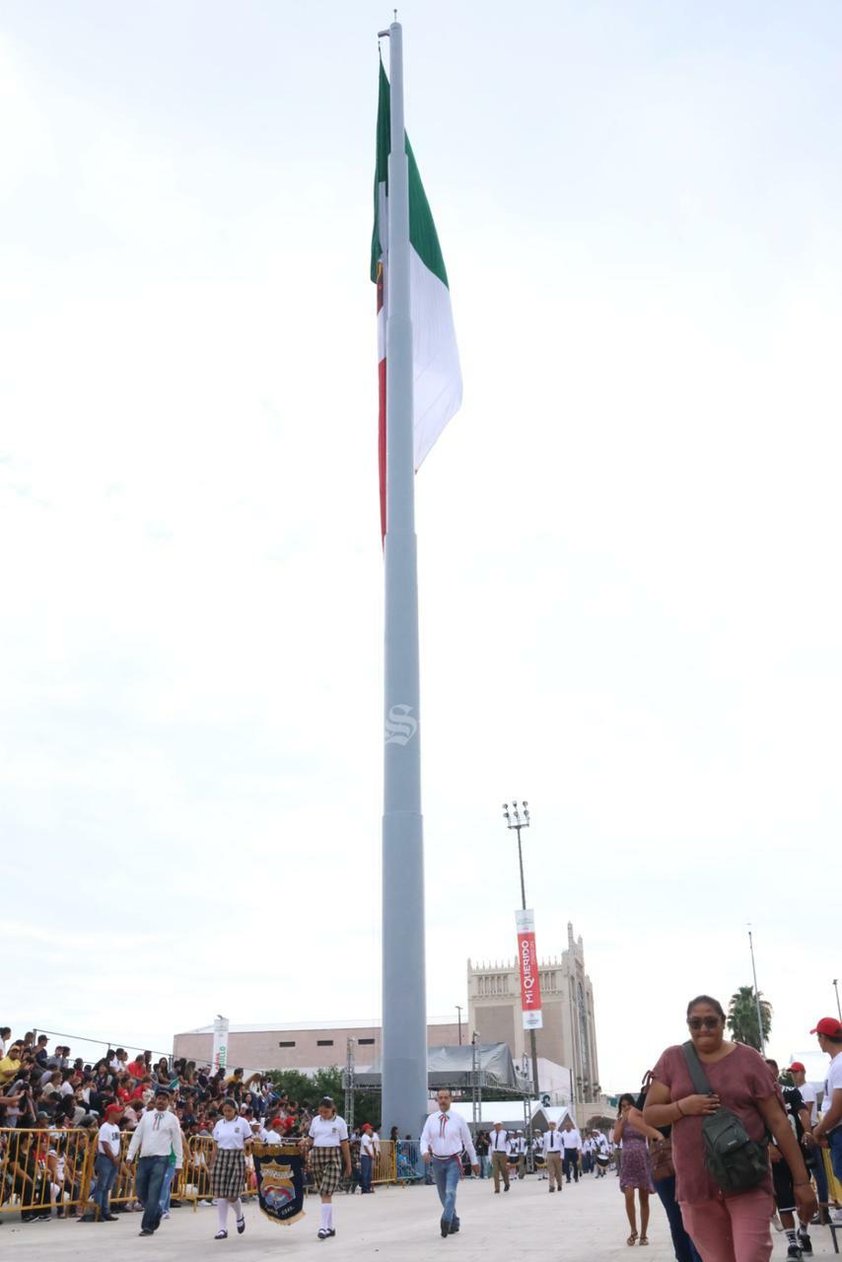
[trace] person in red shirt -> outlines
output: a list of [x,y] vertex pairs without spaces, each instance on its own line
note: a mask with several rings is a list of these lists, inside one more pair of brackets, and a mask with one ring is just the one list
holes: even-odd
[[817,1206],[801,1151],[783,1106],[781,1094],[760,1054],[752,1047],[724,1039],[725,1014],[719,1002],[703,994],[688,1004],[687,1023],[693,1047],[711,1088],[711,1095],[696,1092],[682,1046],[667,1047],[655,1067],[643,1111],[644,1122],[656,1128],[670,1125],[676,1178],[676,1197],[681,1207],[684,1226],[705,1262],[769,1262],[772,1250],[770,1227],[773,1207],[771,1172],[756,1187],[724,1194],[706,1169],[702,1118],[724,1106],[738,1117],[751,1141],[762,1141],[770,1131],[791,1171],[799,1216],[808,1223]]

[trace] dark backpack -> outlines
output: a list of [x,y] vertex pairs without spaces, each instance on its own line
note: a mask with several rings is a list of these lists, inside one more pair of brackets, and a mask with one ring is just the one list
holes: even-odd
[[[763,1182],[769,1172],[767,1141],[751,1141],[740,1119],[730,1110],[720,1107],[715,1113],[704,1116],[702,1120],[702,1130],[705,1152],[705,1165],[711,1177],[723,1191],[732,1193],[750,1190]],[[692,1042],[688,1041],[682,1046],[695,1090],[701,1094],[713,1094]]]

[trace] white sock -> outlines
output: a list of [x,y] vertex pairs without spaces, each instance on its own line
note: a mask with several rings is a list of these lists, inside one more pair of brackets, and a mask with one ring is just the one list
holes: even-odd
[[331,1230],[333,1227],[333,1207],[332,1203],[327,1205],[328,1222],[327,1225]]
[[320,1209],[320,1229],[329,1229],[330,1225],[331,1211],[331,1205],[322,1202]]
[[220,1230],[226,1230],[227,1226],[228,1206],[228,1201],[222,1197],[217,1200],[218,1224]]
[[233,1206],[235,1218],[239,1220],[243,1217],[243,1208],[241,1200],[239,1198],[233,1202]]

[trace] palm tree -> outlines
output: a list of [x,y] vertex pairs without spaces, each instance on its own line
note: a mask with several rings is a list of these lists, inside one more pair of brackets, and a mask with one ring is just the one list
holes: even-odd
[[758,1025],[758,998],[762,1024],[764,1041],[768,1040],[771,1029],[772,1007],[759,991],[756,999],[753,986],[741,986],[731,997],[728,1010],[727,1025],[735,1041],[743,1043],[760,1050],[762,1045]]

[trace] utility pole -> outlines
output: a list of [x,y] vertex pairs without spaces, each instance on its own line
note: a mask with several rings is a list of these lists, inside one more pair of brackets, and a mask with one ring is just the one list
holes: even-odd
[[[522,849],[521,834],[522,829],[530,827],[530,815],[528,804],[525,800],[519,805],[515,799],[510,809],[508,802],[503,804],[503,813],[507,829],[516,831],[517,835],[519,869],[521,892],[521,905],[523,911],[527,909]],[[532,1063],[533,1085],[535,1097],[539,1099],[540,1091],[539,1084],[536,1033],[534,1029],[529,1029],[529,1035],[531,1059]]]

